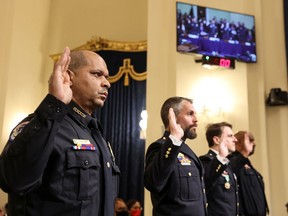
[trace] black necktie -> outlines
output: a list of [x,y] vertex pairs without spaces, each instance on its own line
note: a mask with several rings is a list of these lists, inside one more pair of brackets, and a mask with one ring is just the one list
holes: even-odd
[[92,130],[90,131],[94,130],[92,131],[97,130],[98,130],[100,133],[97,120],[93,118],[92,117],[88,124],[88,127]]
[[102,130],[102,128],[100,124],[98,123],[96,119],[92,118],[89,123],[88,126],[90,129],[92,133],[92,135],[97,145],[100,150],[102,157],[108,157],[109,159],[110,155],[113,161],[113,153],[111,153],[111,148],[109,142],[108,144],[104,138],[103,139],[102,132],[99,130]]

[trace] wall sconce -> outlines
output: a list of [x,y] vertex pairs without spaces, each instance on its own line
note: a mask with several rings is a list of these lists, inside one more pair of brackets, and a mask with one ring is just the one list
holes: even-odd
[[231,90],[225,81],[219,78],[215,77],[207,77],[199,81],[195,87],[195,95],[193,98],[195,99],[194,104],[198,116],[205,122],[211,123],[212,122],[223,121],[226,116],[225,115],[231,111],[234,104],[234,100]]
[[147,115],[147,110],[143,110],[141,113],[141,119],[139,123],[140,129],[141,127],[140,134],[140,139],[146,139],[146,135],[147,123],[148,113]]
[[207,118],[205,119],[221,118],[225,116],[225,112],[223,110],[221,106],[209,106],[208,104],[208,106],[204,104],[200,109],[199,115],[202,117]]

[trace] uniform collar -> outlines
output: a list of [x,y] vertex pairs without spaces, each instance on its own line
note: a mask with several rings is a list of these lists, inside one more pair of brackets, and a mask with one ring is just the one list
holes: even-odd
[[249,158],[244,157],[241,153],[242,152],[240,152],[236,150],[236,151],[232,153],[240,158],[242,158],[242,159],[247,161],[247,163],[251,164]]
[[170,134],[170,132],[165,130],[164,133],[163,137],[164,137],[168,138]]
[[72,101],[71,101],[69,105],[70,109],[69,112],[75,120],[85,127],[87,127],[89,123],[92,118],[92,117],[83,110],[76,102]]
[[216,156],[217,154],[218,156],[219,152],[211,148],[210,147],[208,153]]

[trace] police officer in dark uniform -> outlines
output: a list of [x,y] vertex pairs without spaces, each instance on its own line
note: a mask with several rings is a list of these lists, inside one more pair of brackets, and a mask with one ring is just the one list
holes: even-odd
[[102,136],[101,126],[92,114],[96,109],[102,107],[108,95],[110,84],[107,79],[109,74],[106,64],[102,58],[94,52],[88,51],[80,51],[70,52],[69,48],[65,48],[63,54],[55,65],[49,80],[49,93],[34,112],[26,118],[13,130],[0,158],[0,185],[3,190],[8,193],[8,211],[10,216],[19,216],[23,215],[38,216],[114,216],[114,200],[118,191],[118,182],[119,170],[115,163],[112,151],[109,145]]
[[237,140],[234,136],[232,129],[232,125],[226,122],[221,122],[208,125],[206,132],[206,139],[210,148],[207,154],[200,157],[205,170],[204,175],[206,191],[207,195],[208,207],[208,216],[218,216],[222,215],[229,216],[235,216],[239,213],[238,190],[236,175],[233,172],[229,165],[229,160],[226,158],[228,154],[235,151],[235,143]]
[[236,146],[236,151],[228,156],[231,166],[233,170],[237,176],[239,187],[239,197],[240,207],[239,212],[240,216],[264,216],[269,214],[269,210],[266,198],[265,192],[264,181],[262,176],[253,166],[250,160],[249,161],[249,156],[253,155],[255,150],[255,146],[256,146],[254,137],[252,133],[247,131],[239,131],[234,135],[237,139]]
[[153,207],[153,216],[203,216],[207,215],[206,206],[206,199],[203,175],[203,169],[200,160],[184,141],[187,139],[192,139],[196,138],[197,119],[195,115],[195,111],[191,99],[180,97],[173,97],[166,100],[163,105],[161,111],[161,117],[166,130],[163,137],[151,144],[148,149],[146,155],[146,161],[144,177],[144,186],[150,191]]

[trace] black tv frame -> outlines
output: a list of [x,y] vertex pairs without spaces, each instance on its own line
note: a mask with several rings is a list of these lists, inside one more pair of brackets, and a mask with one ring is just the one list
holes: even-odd
[[176,3],[177,39],[177,51],[181,53],[206,55],[209,56],[217,56],[217,57],[234,59],[241,62],[252,63],[257,63],[255,27],[255,16],[247,14],[225,10],[202,6],[194,4],[177,1]]

